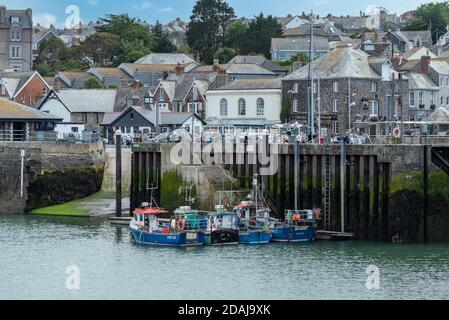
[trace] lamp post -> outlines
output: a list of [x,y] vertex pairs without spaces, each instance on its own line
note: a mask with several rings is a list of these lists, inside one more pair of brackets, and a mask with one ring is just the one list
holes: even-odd
[[115,132],[116,142],[116,196],[116,217],[121,217],[122,211],[122,186],[121,161],[121,151],[122,137],[122,133],[119,129]]

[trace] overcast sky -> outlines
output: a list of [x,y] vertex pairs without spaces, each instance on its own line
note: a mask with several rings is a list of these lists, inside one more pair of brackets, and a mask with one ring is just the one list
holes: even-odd
[[[109,13],[127,13],[131,16],[140,18],[151,23],[157,20],[167,22],[179,17],[188,21],[195,0],[77,0],[2,0],[2,4],[6,5],[10,8],[25,8],[32,7],[35,21],[47,26],[51,23],[59,26],[63,26],[67,17],[66,8],[71,5],[79,6],[81,21],[85,22],[92,21]],[[228,0],[227,2],[234,8],[238,16],[251,17],[261,12],[278,16],[284,16],[289,13],[313,12],[324,16],[330,13],[337,15],[357,15],[361,10],[365,11],[370,6],[382,6],[393,12],[400,14],[406,11],[414,9],[422,4],[432,2],[423,0],[380,0],[376,1],[368,0],[285,0],[281,1],[265,0]]]

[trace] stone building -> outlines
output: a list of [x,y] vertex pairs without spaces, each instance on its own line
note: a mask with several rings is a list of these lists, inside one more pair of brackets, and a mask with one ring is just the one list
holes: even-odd
[[33,54],[32,50],[33,36],[32,9],[20,10],[9,10],[4,6],[0,6],[0,71],[4,72],[7,71],[28,71],[32,70]]
[[[365,123],[372,134],[386,134],[378,131],[377,123],[385,121],[395,121],[401,113],[399,108],[400,94],[403,94],[402,102],[404,107],[404,116],[408,117],[406,107],[408,103],[407,88],[407,80],[393,81],[394,72],[391,63],[388,59],[370,59],[366,53],[348,46],[342,45],[313,62],[312,67],[314,77],[313,94],[315,114],[315,126],[317,130],[317,121],[318,111],[320,109],[322,134],[344,134],[348,129],[353,128],[355,123]],[[283,101],[289,103],[292,118],[303,124],[307,124],[308,114],[309,66],[306,65],[282,79],[282,89]],[[393,82],[395,95],[393,96]]]

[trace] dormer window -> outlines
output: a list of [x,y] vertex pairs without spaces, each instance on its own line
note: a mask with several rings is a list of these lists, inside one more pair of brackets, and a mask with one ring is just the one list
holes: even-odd
[[133,100],[134,99],[130,98],[128,99],[127,100],[127,107],[132,107],[133,105]]
[[11,18],[11,22],[12,24],[16,23],[20,23],[20,20],[18,16],[12,16]]

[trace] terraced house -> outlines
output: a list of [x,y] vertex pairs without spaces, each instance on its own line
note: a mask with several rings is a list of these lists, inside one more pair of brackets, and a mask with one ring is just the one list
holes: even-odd
[[[372,59],[364,52],[345,45],[341,45],[327,54],[314,61],[312,67],[314,78],[313,93],[315,116],[320,109],[322,134],[344,134],[349,128],[354,128],[356,123],[364,123],[369,133],[373,135],[380,133],[378,123],[397,120],[401,114],[399,106],[399,94],[403,91],[404,118],[408,117],[406,106],[408,105],[408,80],[397,80],[393,86],[393,75],[397,76],[392,67],[391,62],[387,59]],[[309,78],[309,67],[306,65],[282,79],[282,87],[283,101],[290,105],[292,118],[297,120],[301,123],[307,124],[307,115],[310,83]]]
[[20,10],[10,10],[5,7],[7,6],[0,6],[0,72],[11,71],[30,71],[32,68],[33,54],[32,50],[33,36],[32,9]]

